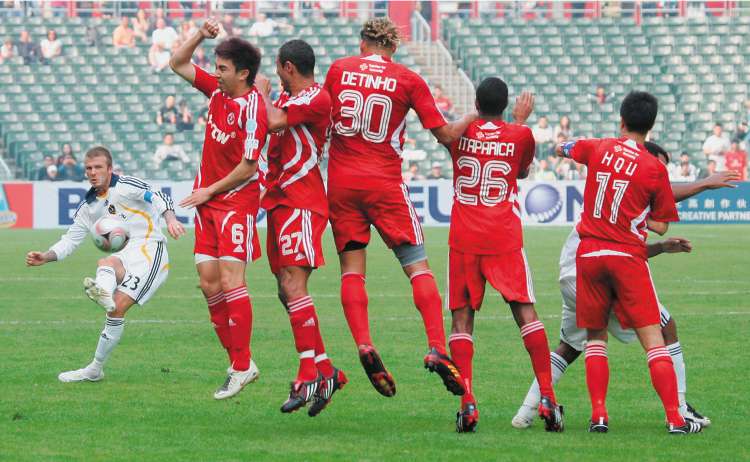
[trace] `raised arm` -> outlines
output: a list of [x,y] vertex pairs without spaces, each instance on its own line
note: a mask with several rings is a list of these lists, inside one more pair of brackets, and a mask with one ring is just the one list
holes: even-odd
[[219,32],[219,25],[214,19],[207,19],[198,31],[193,34],[193,36],[186,40],[172,55],[170,59],[170,66],[173,71],[191,84],[195,82],[195,71],[191,59],[196,48],[207,38],[215,38]]
[[80,245],[89,233],[89,229],[91,225],[87,210],[83,210],[85,206],[81,206],[77,211],[73,223],[59,241],[49,248],[47,252],[33,251],[28,252],[26,256],[26,262],[27,266],[40,266],[49,262],[61,260],[73,253]]
[[698,194],[707,190],[725,188],[736,188],[737,186],[731,182],[741,180],[741,176],[738,172],[732,171],[725,171],[716,173],[704,179],[688,183],[672,184],[671,186],[675,202],[679,202]]
[[435,128],[432,128],[431,131],[439,143],[447,146],[459,139],[472,122],[477,119],[478,115],[475,111],[466,114],[460,119]]

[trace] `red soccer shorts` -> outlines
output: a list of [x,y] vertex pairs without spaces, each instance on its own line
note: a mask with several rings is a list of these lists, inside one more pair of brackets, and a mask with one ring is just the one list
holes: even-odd
[[306,209],[302,209],[280,206],[268,211],[267,220],[267,253],[271,269],[274,274],[278,273],[280,268],[292,266],[317,268],[325,264],[322,247],[322,238],[327,225],[326,217]]
[[197,207],[195,218],[195,240],[194,253],[217,258],[248,262],[260,258],[260,242],[256,232],[255,215],[246,211],[242,212],[231,210],[221,210],[206,205]]
[[484,255],[466,254],[451,248],[449,252],[449,275],[448,288],[449,309],[454,310],[468,307],[478,311],[481,307],[487,282],[501,294],[506,302],[529,303],[535,303],[531,273],[523,249],[502,254],[492,255]]
[[348,242],[353,241],[368,244],[370,240],[370,226],[374,225],[389,249],[404,244],[421,245],[424,241],[421,224],[409,197],[408,188],[403,184],[396,184],[379,190],[358,190],[342,188],[329,188],[328,193],[330,216],[337,252],[341,253]]
[[579,246],[576,258],[576,310],[577,326],[581,328],[602,329],[607,327],[610,310],[613,310],[623,328],[636,328],[660,324],[660,313],[657,296],[652,281],[647,261],[639,256],[632,255],[622,250],[607,249],[607,243],[584,238]]

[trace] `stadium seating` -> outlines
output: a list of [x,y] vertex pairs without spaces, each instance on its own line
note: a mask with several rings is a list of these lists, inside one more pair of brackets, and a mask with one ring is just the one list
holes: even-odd
[[[743,40],[750,32],[750,17],[722,17],[697,20],[680,18],[648,18],[639,26],[631,19],[536,21],[492,19],[450,20],[445,24],[444,39],[461,65],[475,82],[489,75],[498,75],[508,80],[512,95],[528,88],[537,94],[537,108],[530,124],[540,115],[547,115],[554,125],[563,114],[571,117],[574,136],[609,136],[619,131],[618,101],[631,89],[642,89],[652,92],[660,99],[660,114],[652,137],[674,154],[683,150],[697,154],[715,121],[722,121],[731,129],[749,92],[746,76],[750,74],[750,48]],[[611,101],[601,106],[591,97],[597,84],[614,94]]]

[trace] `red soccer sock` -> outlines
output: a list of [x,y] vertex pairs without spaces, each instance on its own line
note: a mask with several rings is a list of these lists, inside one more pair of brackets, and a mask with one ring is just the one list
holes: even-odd
[[588,341],[585,347],[585,364],[586,380],[592,406],[592,422],[598,422],[601,417],[608,422],[608,416],[606,408],[606,400],[609,378],[609,372],[606,341]]
[[314,362],[317,325],[317,321],[312,298],[308,295],[288,302],[287,308],[294,338],[296,350],[299,354],[300,361],[297,376],[297,381],[309,381],[314,380],[317,376],[317,370]]
[[327,356],[320,329],[320,325],[316,313],[315,315],[316,328],[315,357],[315,365],[320,373],[325,377],[331,377],[334,373],[334,368],[331,361]]
[[476,402],[473,393],[472,383],[473,377],[472,363],[474,352],[474,347],[473,338],[470,334],[462,333],[455,333],[450,335],[449,340],[449,345],[452,359],[458,368],[465,385],[466,392],[461,398],[462,405],[471,402]]
[[414,302],[422,317],[428,341],[429,348],[436,348],[440,353],[445,354],[446,352],[445,346],[446,342],[442,313],[442,301],[435,280],[431,271],[427,270],[414,273],[410,276],[412,286]]
[[365,276],[358,273],[343,273],[341,281],[341,299],[344,313],[352,335],[357,346],[364,345],[372,345],[369,329],[368,313],[367,309],[368,305],[368,298],[365,286]]
[[661,346],[647,350],[647,357],[652,383],[663,404],[668,422],[675,426],[681,426],[685,424],[684,420],[678,410],[679,406],[677,388],[677,381],[671,357],[669,353],[664,346]]
[[556,402],[552,382],[551,363],[549,347],[543,323],[537,320],[521,326],[520,331],[524,345],[529,354],[534,372],[539,385],[541,395],[549,397]]
[[250,344],[252,328],[252,305],[246,287],[244,285],[225,292],[226,301],[229,316],[228,323],[231,336],[232,364],[233,369],[237,371],[246,371],[249,367],[251,355]]
[[227,306],[223,292],[220,292],[212,296],[206,298],[210,315],[210,319],[221,344],[227,352],[230,362],[232,362],[231,337],[228,320],[229,320]]

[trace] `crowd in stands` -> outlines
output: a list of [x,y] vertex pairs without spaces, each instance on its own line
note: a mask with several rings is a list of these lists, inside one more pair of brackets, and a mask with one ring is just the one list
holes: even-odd
[[37,170],[33,179],[43,181],[85,181],[85,172],[83,166],[79,163],[73,150],[70,144],[67,143],[63,145],[61,152],[56,158],[52,155],[46,155],[43,160],[43,165]]

